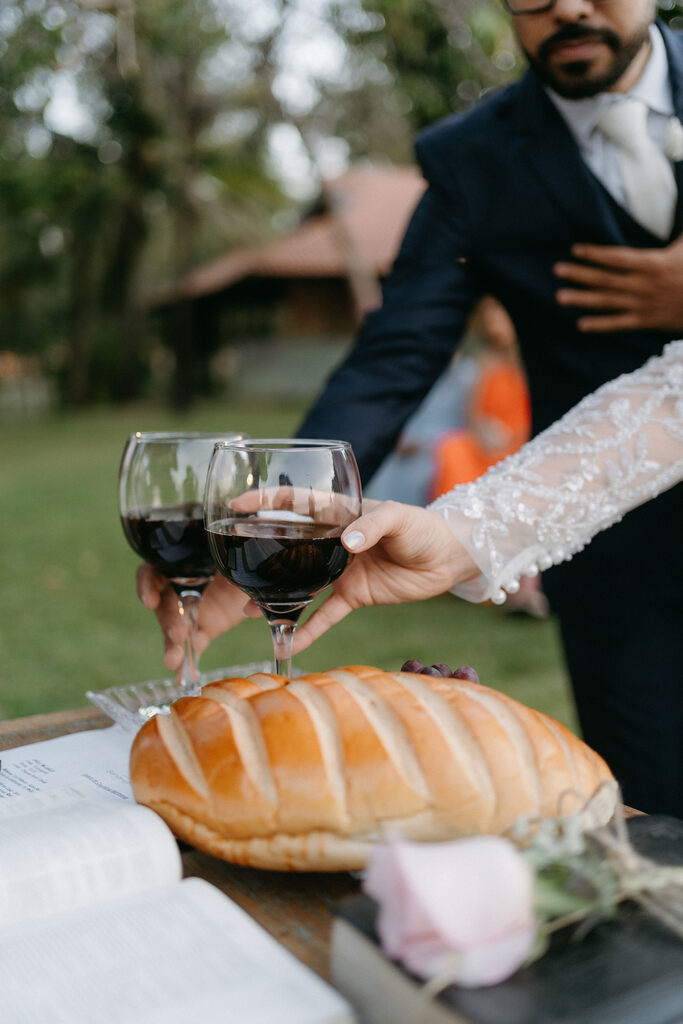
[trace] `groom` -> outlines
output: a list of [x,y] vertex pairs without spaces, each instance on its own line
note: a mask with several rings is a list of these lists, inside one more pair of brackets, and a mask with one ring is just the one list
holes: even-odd
[[[483,293],[493,293],[509,311],[517,329],[532,398],[534,432],[540,431],[608,379],[637,368],[672,338],[683,336],[683,163],[683,128],[683,39],[655,21],[654,0],[506,0],[531,69],[520,82],[482,101],[474,109],[433,126],[418,139],[417,155],[429,186],[411,221],[393,271],[384,284],[382,307],[368,316],[354,348],[331,378],[299,430],[301,436],[338,437],[352,442],[366,482],[392,448],[403,425],[450,360],[472,308]],[[606,758],[623,787],[624,801],[645,811],[683,814],[683,493],[681,485],[630,514],[571,561],[544,574],[544,587],[557,616],[584,737]],[[626,95],[641,102],[620,107]]]

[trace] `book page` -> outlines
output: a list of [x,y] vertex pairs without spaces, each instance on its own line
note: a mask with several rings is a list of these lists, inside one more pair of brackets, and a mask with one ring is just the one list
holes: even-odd
[[0,805],[0,938],[5,927],[18,922],[34,921],[62,911],[120,897],[179,880],[182,875],[182,864],[177,844],[169,828],[155,813],[141,806],[105,798],[93,799],[87,789],[64,787],[15,799]]
[[51,787],[74,784],[87,786],[93,792],[119,799],[133,801],[129,775],[129,757],[133,736],[118,725],[107,728],[76,733],[0,752],[0,807],[7,800],[43,791]]
[[140,897],[61,916],[42,929],[23,927],[5,938],[0,959],[0,986],[3,1019],[18,1024],[188,1024],[195,1021],[207,1024],[341,1024],[354,1019],[344,999],[289,953],[224,894],[203,880],[192,878],[171,887],[145,893]]

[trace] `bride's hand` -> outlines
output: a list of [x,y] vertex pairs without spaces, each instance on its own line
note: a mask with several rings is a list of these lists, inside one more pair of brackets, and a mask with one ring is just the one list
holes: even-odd
[[[354,609],[370,605],[391,604],[422,600],[443,593],[459,582],[472,578],[478,574],[479,569],[442,519],[430,510],[391,501],[380,503],[347,527],[342,535],[342,543],[356,557],[333,587],[332,593],[295,633],[294,652],[301,652],[324,632]],[[247,615],[255,610],[248,606]]]

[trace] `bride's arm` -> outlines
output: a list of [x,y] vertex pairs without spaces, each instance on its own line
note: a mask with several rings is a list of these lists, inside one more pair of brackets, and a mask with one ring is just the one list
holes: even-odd
[[568,559],[597,533],[617,521],[623,514],[683,479],[683,341],[669,343],[662,356],[654,358],[638,370],[608,383],[580,403],[562,419],[472,484],[461,485],[425,509],[393,502],[380,502],[347,527],[341,542],[357,556],[333,587],[333,592],[296,632],[295,654],[357,607],[426,599],[450,588],[458,595],[472,601],[505,600],[505,590],[514,591],[519,577]]
[[471,601],[492,600],[499,603],[517,589],[520,575],[531,575],[570,558],[602,530],[619,520],[627,512],[683,479],[683,341],[675,341],[638,370],[605,384],[518,452],[490,469],[484,476],[437,499],[429,508],[442,517],[479,567],[480,576],[454,587],[453,592]]

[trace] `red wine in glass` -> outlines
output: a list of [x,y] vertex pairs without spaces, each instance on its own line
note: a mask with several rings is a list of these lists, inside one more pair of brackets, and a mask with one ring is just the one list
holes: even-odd
[[349,554],[340,541],[341,528],[322,524],[272,520],[264,523],[255,516],[229,519],[213,523],[207,533],[213,558],[220,572],[262,607],[285,613],[302,610],[316,594],[340,576],[349,560]]
[[276,673],[290,676],[292,640],[299,616],[315,595],[339,577],[351,558],[341,542],[342,531],[361,514],[361,490],[359,474],[350,444],[341,441],[298,439],[251,439],[217,443],[208,472],[204,516],[212,554],[220,572],[259,605],[271,628]]
[[194,580],[195,589],[202,591],[214,574],[215,567],[203,521],[203,504],[196,502],[176,506],[130,510],[121,517],[124,531],[131,546],[141,558],[151,564],[162,574],[167,577],[178,594],[189,581]]

